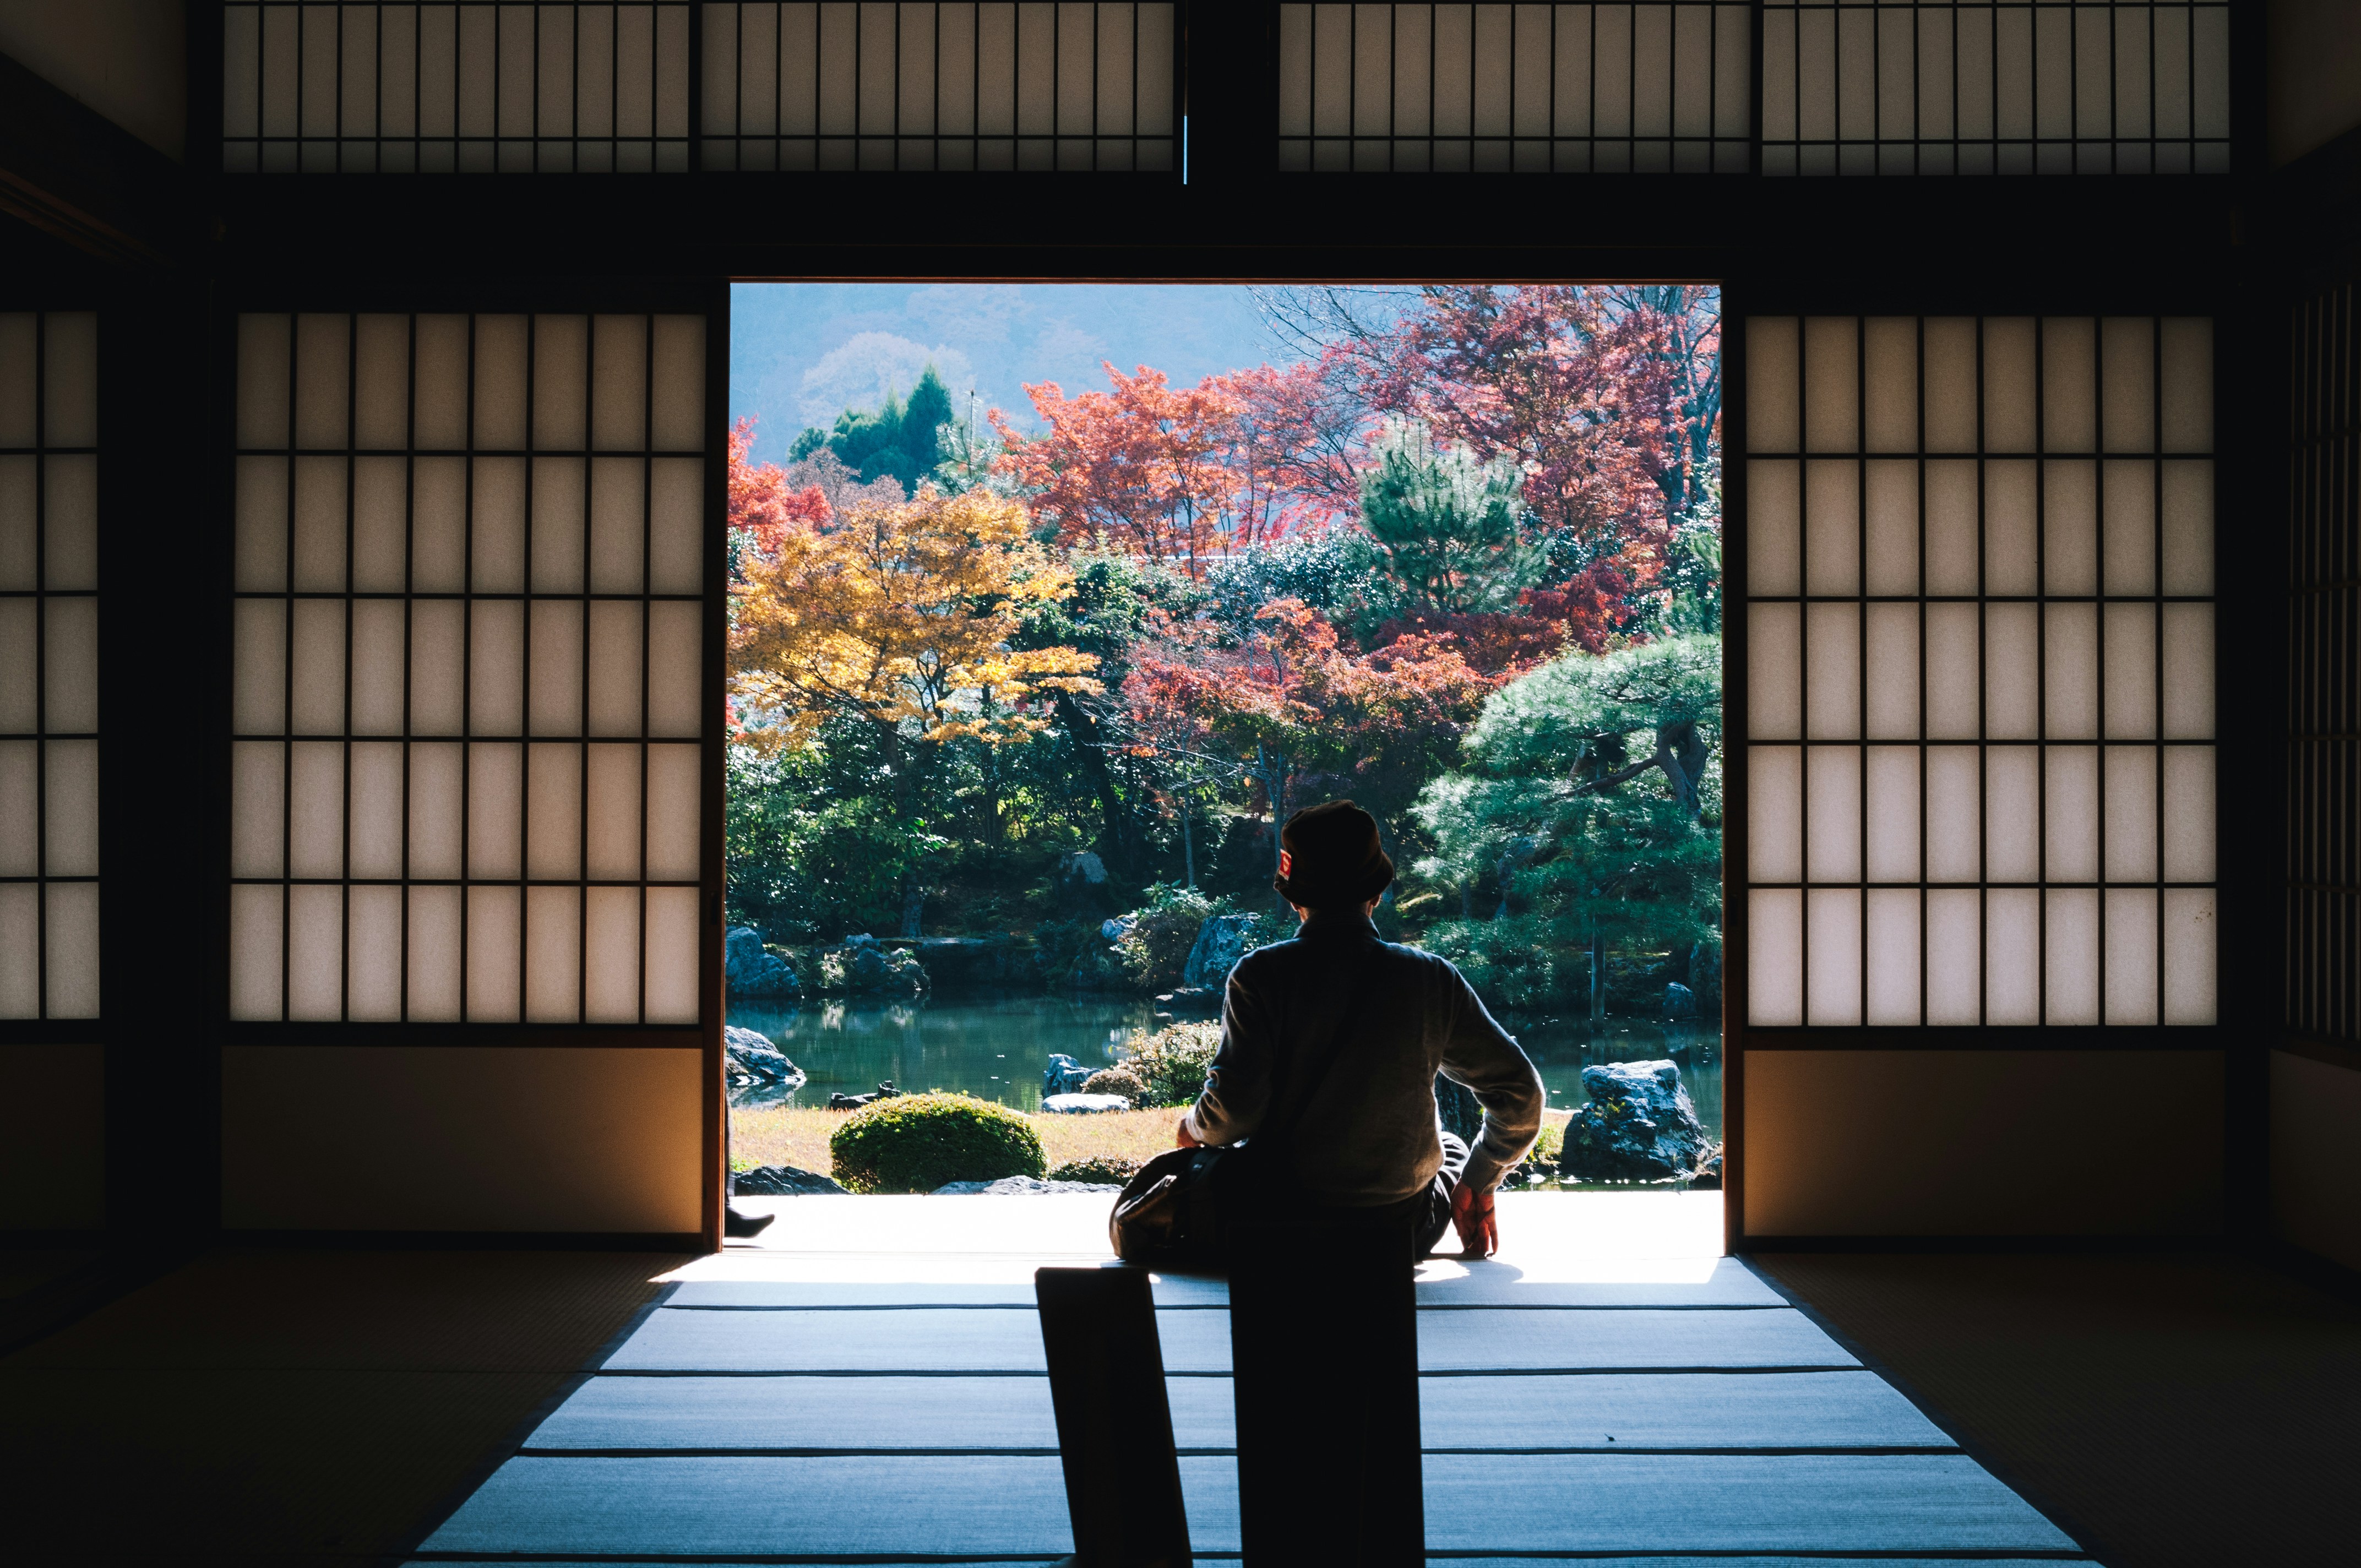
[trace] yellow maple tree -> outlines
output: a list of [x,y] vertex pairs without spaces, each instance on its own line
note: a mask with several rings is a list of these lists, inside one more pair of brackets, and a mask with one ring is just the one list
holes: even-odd
[[729,652],[731,693],[742,739],[757,745],[802,745],[832,716],[873,725],[891,762],[899,762],[903,740],[972,738],[987,745],[1024,739],[1047,726],[1028,700],[1051,690],[1097,691],[1096,656],[1065,646],[1022,650],[1013,645],[1027,609],[1069,595],[1073,580],[1034,539],[1022,505],[980,488],[947,496],[928,487],[900,505],[866,506],[825,523],[779,529],[741,556],[742,583],[735,586]]

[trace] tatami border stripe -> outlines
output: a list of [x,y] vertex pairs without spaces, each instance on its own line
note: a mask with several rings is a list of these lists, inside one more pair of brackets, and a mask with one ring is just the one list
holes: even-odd
[[[1422,1378],[1668,1375],[1715,1375],[1756,1376],[1871,1372],[1868,1366],[1836,1363],[1758,1365],[1691,1365],[1514,1366],[1421,1370]],[[865,1367],[855,1369],[768,1368],[759,1369],[601,1367],[594,1376],[604,1377],[740,1377],[743,1378],[832,1377],[847,1378],[923,1377],[949,1379],[992,1377],[1047,1378],[1047,1370]],[[1167,1378],[1231,1378],[1231,1371],[1166,1369]]]
[[[796,1459],[886,1458],[1057,1458],[1060,1452],[1056,1447],[649,1447],[522,1448],[513,1457],[543,1459],[650,1459],[777,1458]],[[1485,1457],[1586,1455],[1757,1457],[1822,1456],[1855,1457],[1957,1456],[1964,1452],[1953,1445],[1681,1446],[1609,1443],[1588,1445],[1496,1447],[1433,1446],[1421,1448],[1422,1454]],[[1180,1457],[1235,1458],[1235,1447],[1177,1447]]]
[[[1035,1301],[982,1302],[978,1301],[899,1302],[807,1304],[689,1302],[668,1304],[666,1310],[677,1311],[759,1312],[832,1312],[921,1310],[1038,1311]],[[1595,1304],[1509,1302],[1422,1303],[1416,1310],[1422,1312],[1506,1311],[1542,1311],[1561,1312],[1622,1311],[1743,1312],[1795,1310],[1787,1301],[1746,1303],[1626,1303]],[[1158,1303],[1156,1311],[1229,1311],[1227,1302]]]

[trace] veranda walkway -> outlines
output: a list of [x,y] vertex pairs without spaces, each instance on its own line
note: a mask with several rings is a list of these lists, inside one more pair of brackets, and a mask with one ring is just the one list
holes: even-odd
[[[1047,1563],[1071,1548],[1031,1277],[1035,1266],[1104,1259],[1103,1199],[980,1198],[785,1199],[764,1244],[696,1261],[515,1453],[424,1541],[418,1562]],[[1568,1557],[1671,1568],[1694,1552],[1724,1568],[1856,1557],[1894,1563],[2085,1561],[2076,1545],[1752,1270],[1719,1254],[1719,1195],[1504,1195],[1504,1255],[1489,1263],[1430,1262],[1418,1281],[1429,1552],[1465,1563]],[[1154,1286],[1192,1536],[1202,1555],[1238,1552],[1226,1297],[1220,1282],[1171,1277]]]

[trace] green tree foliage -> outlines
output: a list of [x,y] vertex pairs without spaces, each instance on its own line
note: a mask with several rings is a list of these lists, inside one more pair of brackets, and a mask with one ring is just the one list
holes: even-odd
[[946,456],[941,430],[953,420],[950,394],[930,365],[924,371],[906,405],[890,390],[882,407],[873,411],[844,411],[829,433],[807,428],[790,451],[791,460],[801,460],[824,446],[854,471],[863,484],[890,477],[899,482],[906,495],[914,495],[919,481],[933,477]]
[[1480,461],[1465,449],[1439,445],[1420,424],[1391,422],[1372,445],[1376,462],[1361,476],[1360,513],[1369,552],[1403,598],[1400,609],[1459,613],[1505,609],[1537,581],[1542,557],[1521,532],[1521,475],[1512,460]]
[[830,1136],[832,1175],[856,1193],[925,1193],[954,1181],[988,1181],[1014,1176],[1042,1176],[1046,1157],[1038,1134],[1019,1113],[964,1094],[932,1093],[886,1098],[849,1114]]
[[1721,832],[1719,637],[1690,633],[1603,655],[1572,654],[1510,684],[1490,697],[1465,744],[1466,769],[1436,779],[1422,793],[1415,813],[1437,848],[1417,869],[1424,879],[1457,887],[1466,917],[1437,927],[1428,938],[1510,1003],[1537,1004],[1587,995],[1594,1017],[1604,1013],[1604,961],[1608,952],[1678,952],[1719,940]]

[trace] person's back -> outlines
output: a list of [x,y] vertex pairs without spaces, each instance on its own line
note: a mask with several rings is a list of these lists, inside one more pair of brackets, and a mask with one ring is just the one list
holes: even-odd
[[[1286,1127],[1292,1187],[1312,1203],[1353,1208],[1407,1205],[1422,1250],[1430,1249],[1456,1209],[1466,1240],[1490,1244],[1490,1192],[1537,1135],[1544,1096],[1536,1070],[1447,960],[1418,949],[1382,942],[1369,919],[1371,905],[1392,878],[1372,819],[1347,800],[1300,812],[1288,822],[1279,888],[1305,917],[1297,938],[1250,952],[1234,970],[1226,989],[1223,1041],[1204,1090],[1180,1125],[1182,1143],[1232,1144],[1271,1127]],[[1485,1110],[1485,1124],[1473,1151],[1439,1127],[1432,1084],[1438,1070],[1468,1086]]]

